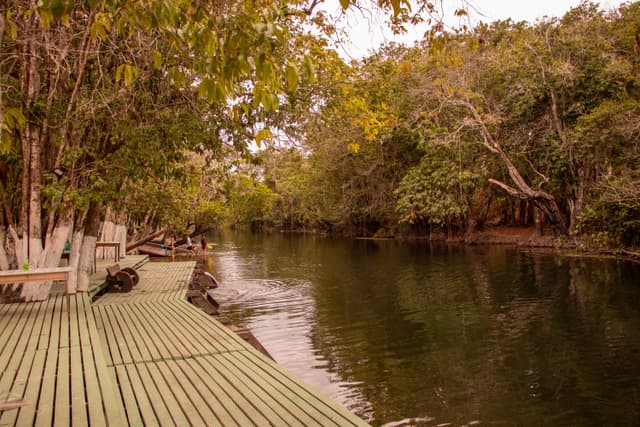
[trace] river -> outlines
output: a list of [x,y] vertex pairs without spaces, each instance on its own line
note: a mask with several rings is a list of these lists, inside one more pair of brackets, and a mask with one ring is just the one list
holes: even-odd
[[617,260],[576,257],[504,247],[454,246],[386,241],[336,239],[302,235],[231,233],[207,236],[213,245],[206,262],[221,284],[216,297],[236,325],[249,327],[278,363],[374,425],[398,426],[475,425],[640,425],[640,264]]

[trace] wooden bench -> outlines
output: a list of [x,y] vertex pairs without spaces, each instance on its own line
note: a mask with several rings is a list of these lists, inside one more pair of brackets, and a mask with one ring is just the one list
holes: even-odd
[[17,283],[39,281],[48,281],[61,280],[66,282],[65,287],[65,293],[67,297],[67,309],[69,306],[69,296],[71,292],[69,288],[69,282],[68,280],[71,267],[66,267],[44,268],[38,268],[27,270],[12,270],[0,271],[0,285],[3,285]]

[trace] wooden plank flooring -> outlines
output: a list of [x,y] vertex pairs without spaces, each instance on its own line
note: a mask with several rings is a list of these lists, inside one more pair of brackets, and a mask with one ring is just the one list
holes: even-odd
[[170,263],[148,263],[139,269],[140,283],[130,294],[106,294],[93,304],[93,309],[108,352],[108,362],[115,372],[129,423],[135,425],[303,426],[367,425],[336,403],[305,385],[274,362],[264,356],[219,322],[186,301],[186,285],[191,277],[195,262],[174,262]]
[[104,294],[92,304],[89,293],[71,295],[69,308],[59,285],[47,301],[0,305],[0,393],[24,400],[27,404],[20,408],[0,411],[0,426],[161,426],[170,425],[219,426],[341,426],[366,424],[333,401],[311,389],[247,343],[219,322],[186,301],[186,292],[195,262],[173,262],[168,263],[146,263],[139,268],[140,282],[129,294]]
[[61,293],[55,293],[46,302],[22,303],[0,305],[0,393],[8,393],[15,398],[22,398],[27,404],[19,409],[0,411],[0,426],[94,425],[98,426],[123,425],[125,421],[123,407],[110,403],[119,393],[113,378],[109,377],[94,317],[86,294],[77,294],[70,297],[71,306],[66,308],[66,297]]

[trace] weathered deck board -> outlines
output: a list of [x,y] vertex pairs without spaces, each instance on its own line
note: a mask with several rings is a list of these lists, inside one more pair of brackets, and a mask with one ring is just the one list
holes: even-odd
[[336,403],[312,390],[276,364],[265,357],[226,327],[186,301],[186,284],[192,273],[194,262],[176,262],[172,263],[149,263],[139,270],[140,282],[130,294],[106,294],[92,305],[108,351],[109,359],[122,390],[122,399],[131,423],[187,425],[262,426],[292,426],[367,425],[363,421],[351,414]]
[[[55,299],[50,299],[45,303],[42,319],[42,327],[38,332],[38,341],[35,345],[35,355],[29,376],[33,375],[35,378],[32,379],[28,377],[24,380],[27,382],[24,394],[24,400],[27,402],[37,402],[40,390],[40,385],[37,380],[37,376],[43,371],[47,358],[47,350],[51,332],[51,328],[54,316]],[[19,425],[33,425],[36,414],[36,405],[27,405],[20,411],[8,411],[2,420],[9,425],[16,423]],[[22,373],[27,374],[26,369]]]
[[[0,391],[23,398],[27,404],[19,409],[0,411],[0,425],[75,426],[91,426],[124,425],[124,413],[121,403],[115,407],[110,403],[119,393],[108,373],[92,311],[86,311],[90,305],[87,294],[71,295],[69,308],[63,293],[55,293],[46,302],[20,303],[0,305],[0,360],[2,371],[0,382]],[[87,327],[93,322],[93,328]]]
[[[23,395],[26,393],[29,370],[19,368],[23,365],[28,365],[36,368],[42,364],[42,354],[38,354],[37,347],[39,339],[39,335],[43,327],[46,327],[44,314],[38,317],[37,314],[46,312],[46,303],[37,303],[38,307],[34,307],[32,313],[36,314],[37,318],[33,324],[33,328],[29,331],[25,331],[21,337],[28,338],[28,341],[24,342],[25,346],[21,347],[16,346],[14,349],[14,354],[12,358],[12,363],[19,363],[12,365],[8,365],[3,373],[0,383],[0,391],[10,386],[14,394]],[[14,411],[6,416],[3,422],[10,423],[14,422],[17,414]],[[9,374],[5,377],[5,373],[11,373],[15,373],[12,384],[8,385],[5,381],[11,379]]]
[[59,288],[46,302],[0,305],[0,391],[23,398],[28,404],[22,408],[0,411],[0,426],[144,426],[185,425],[258,426],[367,425],[329,399],[315,392],[249,345],[226,327],[186,301],[186,284],[191,278],[194,262],[152,263],[140,268],[140,284],[130,294],[105,294],[92,304],[89,294],[72,294],[69,306]]

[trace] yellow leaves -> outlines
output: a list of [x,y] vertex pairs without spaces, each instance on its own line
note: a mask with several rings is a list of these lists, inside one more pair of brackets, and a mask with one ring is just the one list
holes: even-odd
[[365,140],[370,142],[375,140],[383,129],[385,124],[373,115],[366,116],[360,117],[354,120],[354,124],[355,124],[361,128],[364,136]]
[[0,129],[0,154],[6,154],[10,152],[13,146],[15,135],[15,131],[23,128],[26,122],[26,118],[20,109],[10,107],[5,109],[4,114],[4,120]]
[[405,60],[401,62],[400,67],[400,71],[403,73],[407,73],[411,71],[411,63],[409,60]]
[[256,85],[253,90],[253,94],[252,107],[257,108],[261,105],[267,111],[275,111],[279,104],[279,99],[277,95],[272,91],[268,88],[263,87],[263,85]]
[[12,16],[11,11],[7,11],[6,15],[5,16],[5,31],[9,39],[14,41],[17,39],[18,33],[18,28],[14,21],[12,20]]
[[100,39],[102,42],[106,39],[111,29],[111,23],[112,15],[109,13],[97,13],[93,22],[90,29],[90,35],[93,40]]
[[305,55],[304,60],[304,65],[306,77],[311,83],[315,82],[315,65],[313,60],[309,55]]
[[455,10],[454,15],[457,17],[464,17],[468,16],[468,12],[465,9],[459,8]]
[[[358,96],[351,96],[347,101],[342,104],[341,112],[339,114],[351,123],[358,132],[354,135],[357,141],[372,142],[378,140],[384,132],[393,125],[395,118],[386,104],[382,103],[371,105],[363,98]],[[347,150],[353,154],[359,154],[361,147],[360,143],[351,142],[347,144]]]
[[436,78],[433,82],[434,86],[441,90],[442,93],[450,97],[451,96],[456,92],[452,86],[452,85],[440,78]]
[[445,63],[446,63],[448,67],[456,68],[458,67],[462,67],[464,64],[462,57],[459,54],[455,53],[451,53],[445,57]]
[[133,82],[139,75],[139,69],[131,64],[126,63],[120,65],[116,70],[116,82],[123,81],[126,87],[130,86]]
[[164,59],[161,54],[158,51],[154,50],[151,53],[152,59],[155,67],[158,69],[162,68],[163,62],[164,64]]
[[49,9],[41,8],[38,12],[40,18],[41,26],[46,29],[50,26],[53,21],[54,18],[52,13]]
[[272,141],[273,137],[273,135],[269,128],[264,128],[257,132],[256,137],[255,135],[256,144],[259,148],[260,147],[263,141],[267,140],[268,142]]
[[287,86],[290,91],[292,91],[297,87],[299,79],[298,74],[298,68],[291,62],[287,64],[285,72],[286,76]]

